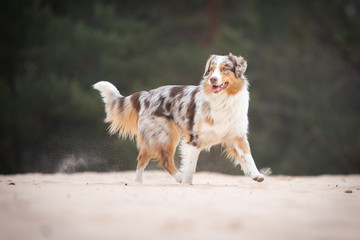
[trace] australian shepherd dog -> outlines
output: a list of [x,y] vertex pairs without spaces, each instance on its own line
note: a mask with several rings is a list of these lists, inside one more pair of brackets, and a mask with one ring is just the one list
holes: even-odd
[[[264,175],[259,172],[252,157],[247,137],[248,129],[248,113],[249,101],[248,82],[244,74],[248,64],[244,58],[235,56],[231,54],[223,56],[217,55],[211,55],[206,63],[202,80],[198,86],[184,85],[176,85],[164,86],[148,91],[140,91],[126,97],[121,95],[115,86],[108,82],[103,81],[96,83],[93,87],[99,90],[105,104],[106,114],[105,122],[110,123],[109,130],[110,134],[118,133],[123,137],[135,137],[139,151],[135,180],[142,183],[144,170],[151,159],[157,160],[160,166],[166,170],[179,182],[186,184],[192,184],[193,177],[196,167],[199,154],[203,149],[210,149],[212,145],[220,144],[224,147],[227,155],[236,164],[240,164],[243,171],[254,180],[260,182],[264,180]],[[175,167],[173,157],[179,142],[182,158],[180,171]]]

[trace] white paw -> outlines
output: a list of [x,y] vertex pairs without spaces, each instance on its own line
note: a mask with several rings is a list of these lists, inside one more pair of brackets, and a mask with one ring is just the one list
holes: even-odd
[[142,169],[138,169],[140,170],[136,170],[136,175],[135,173],[134,181],[141,183],[143,182],[143,174],[144,170]]
[[142,183],[143,182],[142,178],[135,177],[134,180],[135,181],[139,183]]
[[255,181],[260,182],[264,181],[264,175],[259,173],[260,174],[252,175],[251,174],[251,178]]
[[188,185],[192,185],[192,182],[188,181],[182,181],[181,184]]
[[177,182],[181,183],[183,179],[183,174],[181,172],[177,172],[173,177],[175,178]]
[[189,176],[185,175],[182,180],[181,183],[183,184],[187,184],[192,185],[193,177],[192,175]]

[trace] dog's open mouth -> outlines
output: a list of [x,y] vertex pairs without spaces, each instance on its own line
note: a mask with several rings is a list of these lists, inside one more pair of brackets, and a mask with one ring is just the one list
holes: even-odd
[[213,85],[211,89],[211,92],[214,93],[218,93],[225,89],[228,85],[228,82],[226,82],[220,85]]

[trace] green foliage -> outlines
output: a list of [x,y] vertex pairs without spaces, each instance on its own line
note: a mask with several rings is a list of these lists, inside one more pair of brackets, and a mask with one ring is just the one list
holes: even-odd
[[[253,154],[259,168],[270,166],[276,174],[358,173],[360,169],[360,113],[359,50],[360,44],[360,5],[354,1],[316,1],[312,3],[301,1],[189,1],[67,1],[31,1],[13,0],[2,4],[0,30],[2,37],[0,43],[0,102],[1,106],[0,129],[2,137],[0,141],[0,172],[5,173],[36,171],[45,172],[87,170],[126,170],[135,168],[137,152],[133,142],[108,136],[103,121],[105,114],[99,94],[90,87],[99,80],[106,80],[115,84],[124,96],[140,90],[148,90],[162,85],[179,84],[199,84],[206,58],[211,54],[240,54],[248,60],[247,75],[251,84],[250,123],[250,140]],[[238,174],[240,170],[222,156],[220,147],[214,147],[211,152],[201,154],[198,169]]]

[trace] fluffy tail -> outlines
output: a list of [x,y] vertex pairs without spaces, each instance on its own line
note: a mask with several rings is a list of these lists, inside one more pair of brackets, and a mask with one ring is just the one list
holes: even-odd
[[93,88],[99,91],[102,97],[105,104],[108,102],[110,102],[117,99],[121,97],[123,97],[114,85],[109,82],[103,81],[101,81],[93,85]]
[[127,97],[122,96],[115,86],[107,81],[101,81],[93,85],[93,88],[100,91],[100,93],[105,104],[106,117],[105,122],[110,123],[109,128],[110,134],[114,134],[118,132],[120,136],[125,137],[132,137],[136,136],[137,132],[138,111],[133,107],[130,100],[131,96]]

